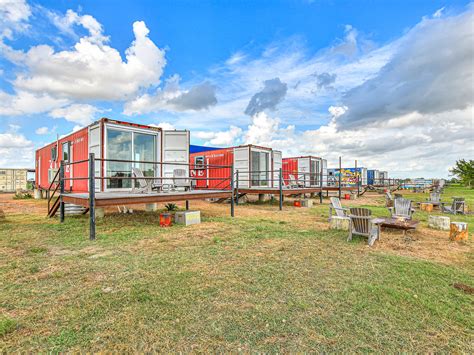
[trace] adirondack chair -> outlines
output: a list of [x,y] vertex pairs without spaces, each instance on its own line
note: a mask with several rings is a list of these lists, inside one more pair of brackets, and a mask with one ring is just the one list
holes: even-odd
[[298,181],[294,176],[295,175],[290,174],[288,175],[289,179],[289,183],[290,187],[296,187],[296,188],[300,187],[304,187],[304,183]]
[[414,213],[414,209],[412,207],[412,201],[407,199],[401,198],[396,198],[394,201],[394,207],[389,207],[389,210],[392,218],[399,218],[401,217],[409,220],[412,219],[412,214]]
[[445,206],[445,203],[441,202],[441,208],[442,212],[446,213],[455,214],[464,214],[465,204],[465,199],[461,197],[453,197],[453,200],[451,206]]
[[349,215],[350,221],[348,241],[351,241],[353,235],[360,235],[368,237],[368,243],[371,247],[379,237],[379,230],[378,226],[372,223],[371,216],[371,211],[366,208],[350,208],[350,213]]
[[348,218],[348,213],[349,209],[347,208],[343,208],[339,199],[340,198],[334,197],[330,197],[331,204],[329,208],[329,222],[330,222],[333,216],[333,209],[335,212],[337,217]]
[[427,202],[432,202],[430,203],[439,204],[440,202],[440,194],[441,196],[440,192],[431,192],[430,195],[429,199],[426,199]]
[[[135,192],[144,193],[150,193],[155,189],[159,190],[162,186],[162,184],[156,180],[148,179],[143,178],[145,177],[141,169],[134,167],[132,167],[132,177],[138,178],[132,181],[132,185],[132,193],[137,193]],[[139,187],[136,187],[136,183],[138,183]]]
[[187,169],[178,168],[173,170],[173,180],[174,188],[184,188],[185,191],[190,190],[191,190],[191,182],[187,175],[186,170]]

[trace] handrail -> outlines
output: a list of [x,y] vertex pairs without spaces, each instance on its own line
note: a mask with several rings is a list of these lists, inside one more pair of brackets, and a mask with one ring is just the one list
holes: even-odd
[[47,190],[50,191],[52,187],[52,186],[55,182],[57,177],[58,177],[60,170],[61,169],[58,169],[55,175],[52,180],[52,181],[49,186]]
[[[58,184],[57,186],[56,184],[56,188],[53,191],[53,193],[49,195],[48,202],[48,214],[49,214],[51,210],[50,205],[50,203],[55,194],[59,188],[60,184]],[[49,189],[48,191],[50,191]]]

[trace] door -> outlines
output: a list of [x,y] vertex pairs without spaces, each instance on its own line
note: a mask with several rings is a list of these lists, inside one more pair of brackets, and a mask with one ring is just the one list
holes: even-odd
[[299,158],[298,161],[298,173],[295,177],[298,181],[298,183],[304,183],[304,185],[302,186],[309,187],[310,185],[310,158],[304,157],[306,158]]
[[329,184],[328,180],[329,180],[328,176],[327,161],[326,159],[322,159],[322,168],[323,180],[322,185],[325,186],[329,186]]
[[282,169],[282,152],[280,151],[274,151],[272,152],[273,158],[273,180],[271,186],[275,187],[279,187],[280,169]]
[[252,148],[251,149],[250,161],[251,171],[251,186],[269,187],[270,165],[270,151]]
[[[89,153],[94,153],[95,158],[101,158],[101,128],[99,124],[96,125],[89,128]],[[101,177],[101,161],[96,161],[95,163],[94,172],[96,177]],[[95,191],[101,191],[101,180],[97,179],[95,181]],[[89,169],[86,170],[89,172]]]
[[189,131],[182,130],[180,131],[174,130],[172,131],[163,131],[163,163],[167,163],[162,165],[162,176],[166,179],[162,180],[164,184],[173,184],[174,169],[185,169],[186,171],[185,176],[189,177]]
[[244,147],[238,147],[233,149],[234,157],[234,170],[239,172],[239,188],[246,188],[250,187],[250,181],[249,183],[250,176],[249,172],[250,168],[249,153],[250,155],[249,149],[250,149],[249,145]]

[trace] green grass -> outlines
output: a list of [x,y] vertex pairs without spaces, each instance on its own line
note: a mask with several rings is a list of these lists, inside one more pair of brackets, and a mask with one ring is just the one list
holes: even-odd
[[[5,317],[0,319],[0,348],[2,352],[21,351],[98,351],[106,349],[120,351],[183,351],[208,352],[227,351],[294,352],[324,351],[331,352],[396,352],[473,352],[474,310],[473,297],[453,287],[453,282],[474,286],[472,253],[465,263],[449,264],[399,256],[368,248],[364,239],[358,237],[348,244],[346,232],[323,229],[294,219],[278,220],[296,210],[290,207],[279,213],[274,206],[246,206],[236,209],[271,209],[275,217],[239,217],[235,219],[203,211],[204,223],[199,226],[159,228],[155,213],[136,213],[132,215],[107,215],[97,223],[98,239],[92,243],[87,238],[88,219],[84,216],[67,218],[64,224],[38,216],[15,215],[0,226],[0,307]],[[327,206],[317,206],[298,217],[323,221],[327,214]],[[387,213],[386,208],[370,206],[378,216]],[[473,216],[465,216],[470,225],[474,223]]]

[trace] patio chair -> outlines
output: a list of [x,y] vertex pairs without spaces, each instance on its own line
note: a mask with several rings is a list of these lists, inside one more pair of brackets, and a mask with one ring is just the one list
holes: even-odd
[[378,226],[372,223],[371,214],[371,210],[364,208],[350,208],[350,212],[349,216],[350,220],[348,241],[351,241],[353,235],[359,235],[363,236],[368,237],[368,245],[372,246],[379,237],[379,230]]
[[441,208],[442,212],[446,213],[455,214],[464,214],[465,206],[465,198],[459,197],[453,197],[453,200],[451,206],[445,206],[445,203],[441,202]]
[[438,204],[442,201],[440,201],[441,196],[440,192],[431,192],[430,195],[429,199],[426,199],[426,200],[429,204],[430,202],[433,203]]
[[289,180],[289,185],[293,187],[299,188],[300,187],[304,187],[304,183],[297,180],[294,175],[290,174],[288,174]]
[[[134,167],[132,167],[132,177],[138,178],[132,181],[132,193],[137,193],[135,192],[144,193],[150,193],[154,190],[158,190],[162,188],[162,184],[155,179],[156,180],[149,179],[145,179],[145,177],[142,170],[138,168]],[[136,187],[136,183],[138,183],[139,187]]]
[[414,213],[414,209],[412,207],[412,201],[404,198],[396,198],[394,201],[394,206],[388,208],[390,212],[392,218],[404,218],[410,220],[412,219],[412,214]]
[[184,192],[185,191],[191,190],[191,182],[187,173],[186,169],[178,168],[173,170],[173,182],[174,188],[184,188]]
[[349,209],[347,208],[343,208],[339,199],[340,198],[334,197],[330,197],[331,204],[329,208],[329,222],[330,222],[333,216],[333,209],[335,212],[337,217],[345,218],[349,218],[348,213]]

